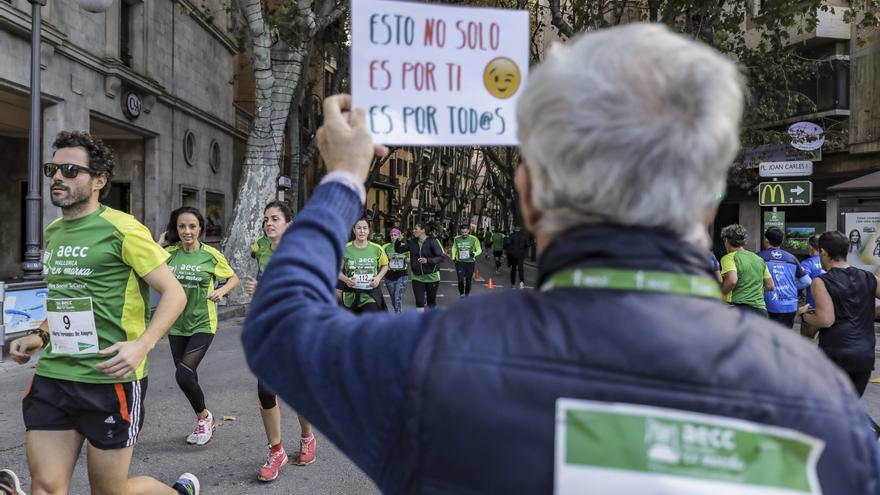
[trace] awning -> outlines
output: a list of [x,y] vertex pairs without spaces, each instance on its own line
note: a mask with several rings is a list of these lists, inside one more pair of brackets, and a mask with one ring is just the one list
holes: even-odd
[[880,189],[880,171],[872,173],[829,187],[829,191],[846,191],[855,190],[876,189]]

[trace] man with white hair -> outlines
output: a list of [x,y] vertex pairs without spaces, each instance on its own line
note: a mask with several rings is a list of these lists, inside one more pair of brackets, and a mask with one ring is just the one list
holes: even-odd
[[525,164],[517,170],[516,183],[526,227],[535,234],[540,257],[540,291],[511,291],[459,301],[454,311],[354,316],[336,307],[333,288],[348,230],[363,210],[364,182],[374,150],[362,109],[352,109],[349,96],[327,98],[318,147],[330,171],[280,243],[255,296],[242,338],[250,368],[289,403],[307,417],[387,493],[572,493],[669,494],[708,493],[880,493],[878,453],[867,421],[848,381],[816,348],[794,335],[778,332],[766,318],[727,309],[706,256],[706,227],[712,220],[738,140],[743,95],[737,66],[713,50],[657,25],[635,24],[587,34],[564,46],[534,70],[519,101],[518,124]]

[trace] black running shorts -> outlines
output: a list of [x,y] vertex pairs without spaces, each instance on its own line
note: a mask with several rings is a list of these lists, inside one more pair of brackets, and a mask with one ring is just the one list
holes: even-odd
[[103,450],[119,449],[134,446],[144,420],[144,409],[143,402],[147,386],[147,378],[127,383],[105,384],[92,384],[35,376],[23,400],[22,407],[26,430],[50,430],[55,431],[74,430],[80,433],[94,446]]

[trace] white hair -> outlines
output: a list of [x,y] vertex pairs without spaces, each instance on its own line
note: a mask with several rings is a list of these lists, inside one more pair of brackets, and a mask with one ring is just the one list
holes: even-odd
[[587,33],[552,51],[547,60],[534,69],[518,102],[517,113],[521,150],[530,172],[532,205],[543,213],[536,229],[550,237],[576,225],[603,223],[661,228],[695,242],[707,243],[703,219],[725,188],[728,169],[738,149],[743,97],[742,78],[735,64],[710,47],[671,32],[663,25],[638,23]]

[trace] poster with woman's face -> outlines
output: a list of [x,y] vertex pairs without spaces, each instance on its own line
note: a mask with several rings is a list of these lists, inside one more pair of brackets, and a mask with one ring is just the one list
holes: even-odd
[[851,265],[860,267],[880,275],[880,212],[855,212],[845,214],[845,233],[849,240],[849,249],[846,261]]

